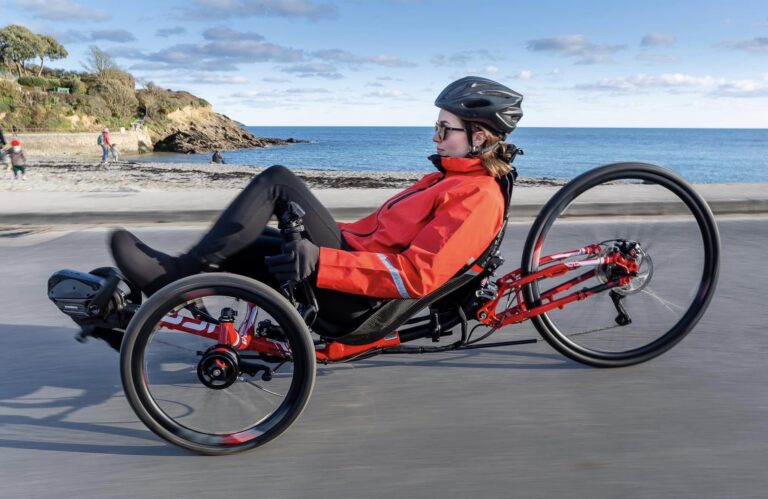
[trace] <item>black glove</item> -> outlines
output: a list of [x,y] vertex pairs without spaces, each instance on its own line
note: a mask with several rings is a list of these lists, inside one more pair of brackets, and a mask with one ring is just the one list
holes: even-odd
[[310,277],[317,267],[319,257],[320,249],[310,241],[306,239],[302,239],[297,241],[291,241],[283,244],[281,254],[269,257],[265,257],[265,262],[270,273],[274,275],[277,280],[282,283],[289,281],[298,282]]

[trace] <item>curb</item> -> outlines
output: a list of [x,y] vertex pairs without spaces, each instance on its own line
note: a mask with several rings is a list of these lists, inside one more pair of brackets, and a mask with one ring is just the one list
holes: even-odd
[[[161,210],[89,211],[53,213],[0,213],[0,225],[64,225],[93,224],[114,225],[134,223],[209,223],[215,220],[221,210],[206,209],[181,211]],[[682,214],[679,203],[627,203],[607,202],[570,206],[568,216],[574,217],[647,216],[658,216]],[[752,215],[768,213],[768,200],[716,200],[708,203],[714,215]],[[336,220],[357,220],[375,211],[379,206],[350,208],[344,207],[333,208],[329,210]],[[535,218],[543,205],[525,204],[513,205],[511,219],[526,219]]]

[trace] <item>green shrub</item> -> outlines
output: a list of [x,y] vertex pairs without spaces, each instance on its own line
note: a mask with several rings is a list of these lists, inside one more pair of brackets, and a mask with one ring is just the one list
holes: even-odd
[[62,81],[62,86],[70,88],[70,93],[74,95],[82,95],[86,93],[88,87],[78,76],[74,76],[70,78]]
[[58,87],[60,83],[58,79],[40,78],[36,76],[22,76],[19,80],[19,85],[22,85],[26,87],[34,87],[41,88],[46,90],[50,88]]
[[103,80],[116,80],[128,87],[133,91],[135,88],[135,78],[129,73],[125,71],[115,68],[109,68],[104,70],[98,75],[98,79]]
[[129,88],[118,80],[107,79],[99,81],[95,86],[90,88],[90,94],[101,97],[109,111],[109,117],[124,120],[136,114],[137,110],[139,104],[133,89]]
[[2,78],[4,79],[0,79],[0,97],[7,97],[14,101],[19,101],[21,98],[21,89],[14,79],[8,79]]

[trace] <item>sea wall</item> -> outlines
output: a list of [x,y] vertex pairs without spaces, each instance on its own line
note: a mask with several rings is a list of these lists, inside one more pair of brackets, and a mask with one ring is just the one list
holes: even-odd
[[[100,147],[97,143],[99,132],[87,132],[85,133],[22,133],[18,136],[26,153],[31,156],[87,156],[100,157],[102,152]],[[149,152],[153,150],[152,142],[148,134],[143,131],[124,130],[126,131],[115,130],[110,132],[110,140],[117,145],[121,154],[132,154]],[[6,132],[6,141],[10,143],[10,134]]]

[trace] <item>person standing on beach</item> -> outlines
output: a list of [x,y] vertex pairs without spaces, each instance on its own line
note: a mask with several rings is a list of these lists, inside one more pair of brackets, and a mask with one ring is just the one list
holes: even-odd
[[111,156],[114,161],[119,161],[119,151],[118,147],[116,143],[112,143],[114,144],[111,144],[110,149]]
[[27,159],[21,147],[21,142],[15,138],[11,142],[11,146],[9,154],[11,161],[15,181],[17,179],[26,180]]
[[106,164],[108,161],[108,156],[111,146],[112,146],[109,135],[109,129],[105,127],[102,131],[97,140],[97,144],[101,146],[102,150],[102,164]]
[[12,164],[9,152],[7,149],[1,148],[0,149],[0,163],[4,164],[6,166],[5,171],[9,171],[9,173],[12,169]]
[[[338,223],[298,177],[282,165],[272,166],[255,177],[222,213],[208,232],[187,252],[176,257],[151,248],[125,229],[112,232],[109,245],[115,262],[124,276],[148,295],[178,279],[212,269],[249,276],[279,289],[281,282],[307,280],[315,290],[321,318],[336,324],[346,324],[367,314],[385,299],[414,299],[433,292],[482,255],[503,227],[506,198],[498,179],[514,175],[515,146],[502,142],[522,118],[522,95],[497,82],[479,77],[466,77],[447,85],[434,102],[440,110],[432,138],[437,153],[429,157],[437,170],[393,197],[373,213],[354,223]],[[306,212],[303,221],[307,238],[288,242],[265,226],[273,215],[284,213],[289,202],[297,202]]]

